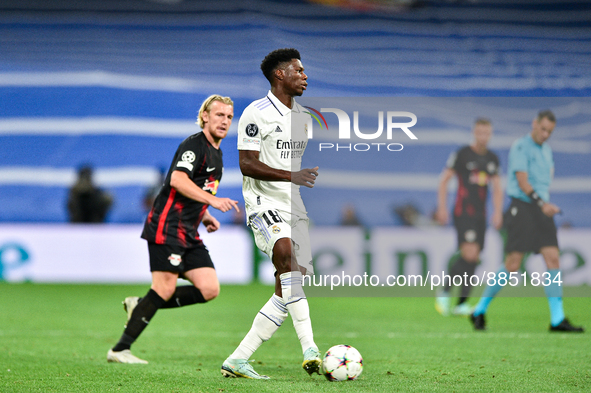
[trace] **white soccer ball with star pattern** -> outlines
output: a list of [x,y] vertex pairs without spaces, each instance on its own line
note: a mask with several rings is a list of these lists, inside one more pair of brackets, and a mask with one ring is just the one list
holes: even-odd
[[333,382],[340,381],[355,380],[362,373],[363,367],[363,360],[361,355],[358,350],[351,346],[347,345],[336,345],[329,349],[324,356],[322,365],[323,373],[328,380]]

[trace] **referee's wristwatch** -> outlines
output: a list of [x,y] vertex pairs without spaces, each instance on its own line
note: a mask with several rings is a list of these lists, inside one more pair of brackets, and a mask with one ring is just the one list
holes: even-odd
[[538,205],[538,207],[542,208],[545,203],[546,202],[542,199],[540,197],[535,190],[532,190],[528,195],[532,200],[534,203]]

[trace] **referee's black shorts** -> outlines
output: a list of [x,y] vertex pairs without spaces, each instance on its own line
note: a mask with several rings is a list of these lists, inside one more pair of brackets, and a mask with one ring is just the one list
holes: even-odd
[[507,241],[505,245],[505,252],[508,253],[515,251],[525,253],[529,252],[538,253],[542,247],[554,246],[558,247],[557,234],[557,230],[553,217],[546,216],[536,204],[525,202],[512,197],[510,206],[504,214],[504,225],[507,231]]

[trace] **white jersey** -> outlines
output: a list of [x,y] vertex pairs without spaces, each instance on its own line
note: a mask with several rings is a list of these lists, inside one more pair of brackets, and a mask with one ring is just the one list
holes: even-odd
[[[306,109],[293,101],[292,110],[282,103],[269,91],[266,97],[252,102],[244,111],[239,121],[238,130],[238,150],[253,150],[259,152],[259,161],[273,168],[294,172],[301,170],[301,159],[308,141],[307,133],[311,126],[311,118]],[[243,194],[248,215],[259,210],[261,206],[268,207],[289,212],[297,216],[306,216],[306,211],[300,193],[299,186],[287,181],[265,181],[243,176]]]

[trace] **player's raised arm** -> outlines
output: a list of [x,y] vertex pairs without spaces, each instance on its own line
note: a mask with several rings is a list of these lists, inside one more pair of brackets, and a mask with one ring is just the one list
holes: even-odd
[[234,208],[239,212],[238,202],[229,198],[219,198],[199,188],[189,177],[184,171],[172,171],[170,185],[180,193],[185,196],[199,202],[207,204],[223,212],[226,212]]
[[290,181],[291,177],[291,172],[284,170],[273,168],[259,160],[260,151],[250,150],[239,150],[239,164],[242,174],[257,180],[270,181]]
[[278,181],[291,182],[297,185],[303,185],[312,189],[316,178],[318,176],[317,167],[311,169],[307,168],[294,172],[273,168],[259,160],[260,152],[253,150],[239,150],[239,163],[242,174],[249,177],[259,180],[268,181]]

